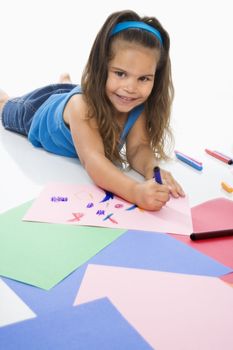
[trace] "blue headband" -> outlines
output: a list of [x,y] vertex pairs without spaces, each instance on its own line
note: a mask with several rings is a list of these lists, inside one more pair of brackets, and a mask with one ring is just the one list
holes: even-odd
[[123,22],[117,23],[111,32],[110,36],[112,36],[124,30],[131,28],[135,28],[142,29],[151,33],[158,39],[162,46],[163,43],[161,35],[159,31],[153,27],[143,22],[137,21],[127,21]]

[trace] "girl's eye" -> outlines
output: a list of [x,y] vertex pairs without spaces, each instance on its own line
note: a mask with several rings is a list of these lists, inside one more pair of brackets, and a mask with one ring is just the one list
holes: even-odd
[[145,82],[149,81],[150,79],[148,77],[144,76],[142,77],[140,77],[140,81]]
[[125,75],[125,73],[121,71],[115,71],[115,74],[119,77],[124,77]]

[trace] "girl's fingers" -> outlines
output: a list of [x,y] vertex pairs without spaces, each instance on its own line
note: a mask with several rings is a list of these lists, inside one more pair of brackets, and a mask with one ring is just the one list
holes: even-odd
[[179,183],[175,180],[171,174],[172,173],[166,172],[168,171],[163,171],[162,180],[163,178],[163,183],[167,185],[168,186],[173,197],[178,198],[179,196],[184,197],[185,195],[185,194],[182,188]]

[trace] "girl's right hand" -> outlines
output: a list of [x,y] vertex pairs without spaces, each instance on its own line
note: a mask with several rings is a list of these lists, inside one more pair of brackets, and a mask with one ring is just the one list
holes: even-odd
[[168,201],[170,198],[169,191],[170,191],[168,186],[166,185],[161,185],[157,183],[152,179],[142,183],[137,183],[135,186],[135,203],[139,207],[143,209],[153,211],[157,211],[161,209]]

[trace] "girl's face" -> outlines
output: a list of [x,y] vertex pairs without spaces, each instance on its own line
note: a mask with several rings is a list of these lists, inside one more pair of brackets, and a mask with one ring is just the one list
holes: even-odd
[[108,68],[108,75],[106,85],[106,93],[112,104],[119,113],[127,113],[137,106],[145,102],[151,93],[154,83],[156,69],[159,59],[159,51],[155,49],[147,48],[139,44],[138,44],[118,39],[112,44],[112,54],[113,58],[109,61]]

